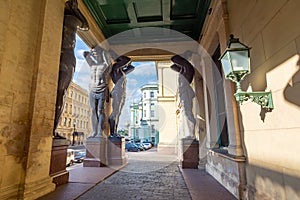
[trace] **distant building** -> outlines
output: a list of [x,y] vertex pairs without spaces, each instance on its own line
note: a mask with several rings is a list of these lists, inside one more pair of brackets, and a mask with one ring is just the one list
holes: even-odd
[[157,103],[158,89],[158,84],[147,84],[141,88],[142,96],[141,101],[137,103],[130,104],[131,115],[130,130],[130,137],[136,140],[146,141],[150,141],[157,145],[158,141],[158,107]]
[[[61,136],[65,137],[69,141],[71,145],[74,143],[74,145],[83,145],[85,142],[87,137],[91,132],[91,119],[90,117],[91,109],[89,105],[88,91],[84,89],[75,83],[71,82],[67,93],[65,105],[59,124],[56,130]],[[74,136],[74,142],[73,140]]]

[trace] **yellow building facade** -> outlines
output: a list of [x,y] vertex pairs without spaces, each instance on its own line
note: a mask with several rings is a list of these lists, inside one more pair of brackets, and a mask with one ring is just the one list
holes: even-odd
[[58,134],[64,137],[68,140],[70,144],[73,144],[73,135],[75,132],[74,139],[74,145],[81,145],[85,144],[86,139],[91,133],[91,109],[89,103],[88,91],[84,89],[77,84],[72,81],[67,92],[67,95],[65,99],[65,104],[61,119],[56,131]]

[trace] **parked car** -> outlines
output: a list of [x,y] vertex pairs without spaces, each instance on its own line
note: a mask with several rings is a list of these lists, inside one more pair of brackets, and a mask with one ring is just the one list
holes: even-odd
[[146,150],[150,149],[151,147],[152,149],[152,144],[149,142],[143,142],[143,144]]
[[133,151],[136,152],[140,151],[140,149],[136,144],[132,143],[126,143],[125,146],[125,150],[129,151]]
[[66,165],[67,167],[72,165],[74,163],[75,155],[73,154],[75,154],[73,149],[67,149],[67,154]]
[[135,144],[140,150],[141,151],[147,150],[146,149],[142,143],[135,143]]
[[74,162],[79,163],[83,162],[83,161],[86,156],[86,151],[75,151],[74,160]]

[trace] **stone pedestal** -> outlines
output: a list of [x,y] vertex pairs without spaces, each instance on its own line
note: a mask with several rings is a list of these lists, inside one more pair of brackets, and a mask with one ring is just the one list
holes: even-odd
[[198,168],[199,160],[199,143],[197,140],[188,138],[183,138],[182,140],[181,138],[182,146],[183,155],[182,160],[182,168],[191,168],[196,169]]
[[86,167],[101,167],[106,166],[108,165],[107,160],[107,138],[105,137],[89,137],[91,138],[87,138],[86,145],[86,157],[83,162],[83,166]]
[[113,137],[109,137],[108,148],[108,161],[109,165],[124,165],[127,161],[125,155],[125,138],[121,137],[117,137],[111,136]]
[[69,144],[66,139],[62,138],[54,138],[52,142],[51,162],[50,165],[50,177],[54,178],[53,179],[53,183],[55,183],[57,185],[61,185],[67,183],[69,178],[69,173],[66,169],[67,149],[69,145]]

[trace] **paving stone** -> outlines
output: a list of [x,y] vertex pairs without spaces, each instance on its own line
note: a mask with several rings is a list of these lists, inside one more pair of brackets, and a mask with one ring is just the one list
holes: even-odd
[[104,181],[100,183],[77,199],[82,200],[111,199],[118,200],[116,199],[128,200],[126,199],[167,200],[174,199],[187,200],[191,199],[190,195],[180,171],[176,159],[169,157],[166,158],[155,153],[155,162],[152,154],[149,160],[146,157],[143,159],[135,157],[134,153],[137,155],[142,155],[135,152],[129,155],[129,164],[122,170],[114,174]]

